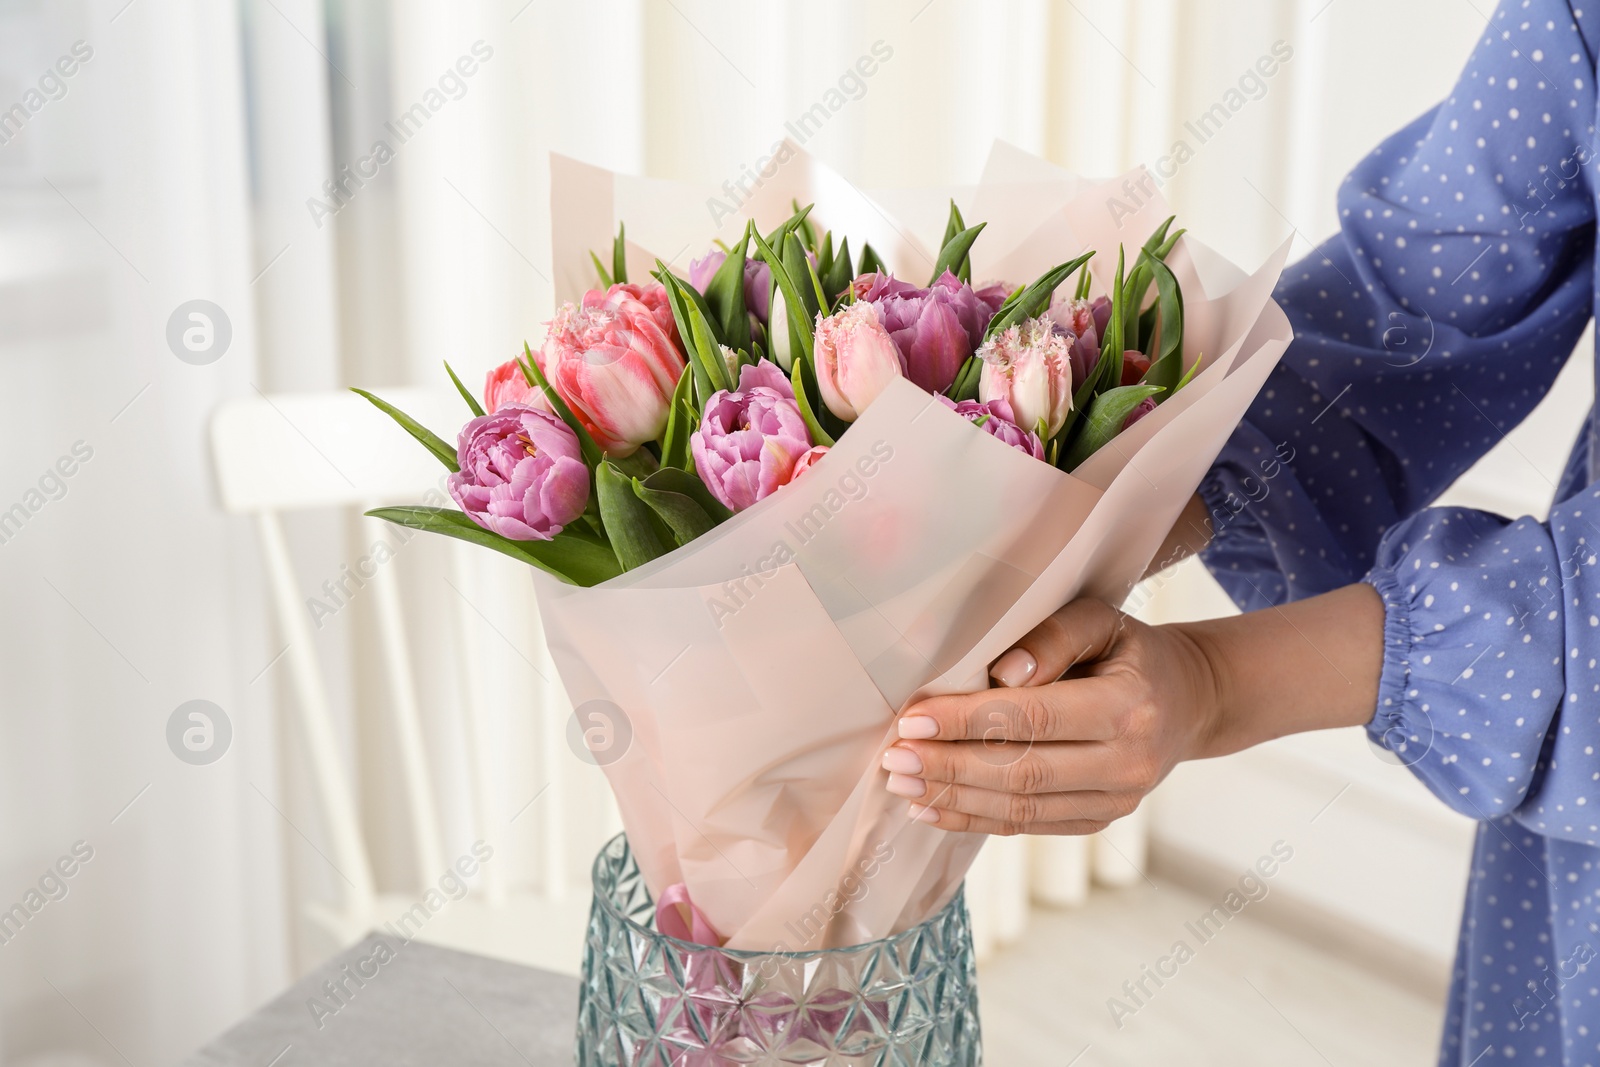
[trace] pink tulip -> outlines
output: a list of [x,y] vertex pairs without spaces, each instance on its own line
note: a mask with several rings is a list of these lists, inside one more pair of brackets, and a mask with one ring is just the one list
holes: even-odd
[[882,309],[872,303],[858,299],[828,317],[819,317],[815,334],[815,366],[821,398],[832,413],[844,421],[854,421],[893,379],[905,376],[905,361],[884,325]]
[[512,359],[494,369],[487,375],[484,388],[483,406],[486,412],[492,413],[507,404],[514,403],[549,410],[549,406],[538,387],[529,384],[518,360]]
[[765,498],[793,479],[798,461],[812,450],[812,441],[797,404],[789,381],[777,366],[764,360],[741,368],[737,391],[717,390],[707,402],[699,428],[690,435],[690,447],[696,472],[717,499],[734,511],[740,511]]
[[820,445],[813,447],[803,454],[796,462],[790,478],[790,482],[794,480],[817,464],[824,455],[829,451],[829,447]]
[[665,429],[672,393],[686,365],[678,347],[661,329],[647,305],[626,295],[610,299],[611,306],[577,307],[568,302],[557,311],[537,358],[544,375],[606,454],[628,456],[645,442],[658,439]]
[[979,401],[1006,400],[1015,413],[1017,426],[1036,432],[1047,440],[1060,430],[1072,408],[1073,378],[1070,355],[1071,337],[1062,334],[1048,318],[1042,317],[1009,327],[985,343],[977,354],[983,362],[979,383]]
[[942,395],[937,395],[936,400],[962,417],[976,424],[985,432],[1004,443],[1036,459],[1044,460],[1043,444],[1038,435],[1017,425],[1010,406],[1004,399],[996,399],[986,403],[970,400],[955,402]]
[[660,283],[650,282],[645,284],[627,283],[615,283],[606,290],[592,289],[585,293],[581,306],[587,309],[599,308],[616,312],[627,306],[629,301],[641,303],[662,331],[678,346],[682,347],[666,290]]
[[551,540],[584,512],[590,493],[590,474],[583,460],[576,435],[557,416],[520,405],[509,405],[468,422],[458,437],[458,471],[448,476],[447,491],[470,519],[478,525],[513,540]]

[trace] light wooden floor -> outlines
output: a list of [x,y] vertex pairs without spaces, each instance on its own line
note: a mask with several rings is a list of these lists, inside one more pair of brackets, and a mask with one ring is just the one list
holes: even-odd
[[[1252,918],[1248,908],[1203,944],[1184,926],[1216,903],[1159,881],[1126,890],[1096,891],[1082,910],[1034,912],[1024,942],[1006,948],[980,970],[980,996],[986,1063],[994,1067],[1147,1067],[1170,1064],[1179,1067],[1431,1067],[1435,1062],[1443,1006],[1319,951]],[[1146,980],[1154,994],[1117,1028],[1106,1005],[1112,995],[1125,999],[1121,986],[1169,952],[1180,938],[1196,951],[1161,988]]]

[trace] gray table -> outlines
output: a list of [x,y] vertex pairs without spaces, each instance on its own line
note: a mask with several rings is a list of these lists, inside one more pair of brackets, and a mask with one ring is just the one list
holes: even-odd
[[[374,934],[329,961],[185,1061],[184,1067],[335,1067],[378,1064],[394,1067],[465,1065],[497,1067],[572,1067],[578,985],[573,978],[413,941],[402,945],[389,935]],[[335,1001],[323,983],[342,980],[344,990]],[[378,960],[384,949],[393,954],[386,963]]]

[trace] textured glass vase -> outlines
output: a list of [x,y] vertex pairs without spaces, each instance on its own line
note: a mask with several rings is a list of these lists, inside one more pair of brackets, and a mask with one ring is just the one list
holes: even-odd
[[894,937],[855,946],[809,952],[764,954],[699,946],[667,937],[654,929],[654,904],[623,836],[618,834],[599,853],[593,868],[594,898],[587,935],[578,1015],[577,1064],[581,1067],[716,1067],[726,1064],[867,1065],[881,1067],[976,1067],[982,1062],[974,959],[969,921],[961,892],[933,918]]

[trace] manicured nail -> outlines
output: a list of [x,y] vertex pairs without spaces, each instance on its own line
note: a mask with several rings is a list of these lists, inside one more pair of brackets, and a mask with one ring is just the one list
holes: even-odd
[[1019,687],[1025,684],[1039,668],[1033,655],[1023,648],[1013,648],[1000,658],[993,666],[990,673],[1002,685],[1008,687]]
[[915,752],[909,749],[897,746],[887,749],[882,758],[882,765],[883,769],[900,774],[917,775],[924,771],[922,762]]
[[891,773],[888,778],[886,788],[890,793],[910,798],[917,798],[923,796],[926,791],[926,784],[922,779],[901,774]]
[[937,810],[912,803],[908,809],[908,814],[913,820],[930,824],[936,824],[939,820],[939,814]]
[[925,716],[910,716],[899,719],[898,730],[901,739],[930,739],[936,737],[938,733],[938,724],[933,718]]

